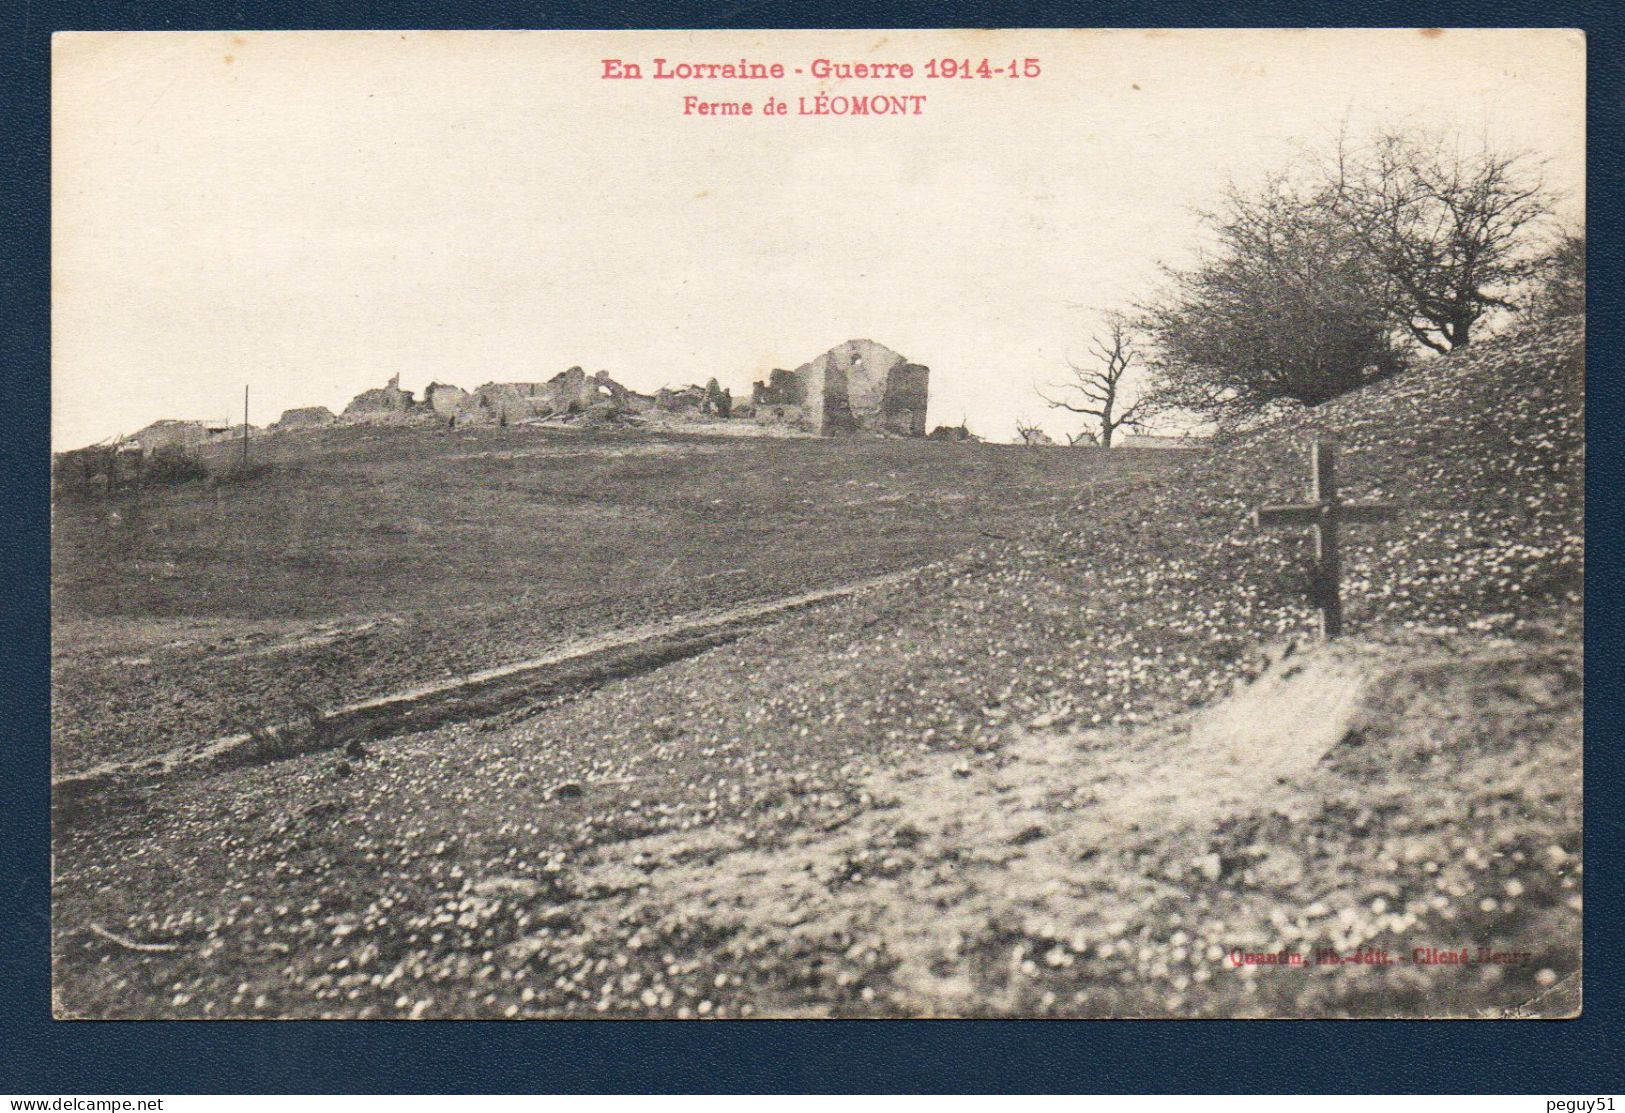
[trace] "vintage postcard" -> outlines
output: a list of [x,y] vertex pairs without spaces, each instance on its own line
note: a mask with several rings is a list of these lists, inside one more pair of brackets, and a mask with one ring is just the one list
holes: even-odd
[[58,33],[53,44],[53,986],[59,1018],[1566,1017],[1581,1011],[1585,212],[1584,35],[1567,29]]

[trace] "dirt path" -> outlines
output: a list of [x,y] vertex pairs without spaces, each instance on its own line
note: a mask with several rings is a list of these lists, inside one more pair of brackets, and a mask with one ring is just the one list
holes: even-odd
[[[414,686],[348,703],[322,713],[319,725],[327,736],[338,738],[351,721],[366,722],[374,733],[386,732],[390,724],[404,728],[406,719],[433,703],[463,700],[499,686],[517,685],[553,670],[588,661],[602,662],[600,668],[613,668],[615,654],[649,648],[663,642],[674,643],[670,653],[634,654],[621,673],[649,668],[715,643],[714,636],[726,632],[735,637],[753,624],[791,612],[898,582],[913,574],[912,570],[879,576],[784,597],[693,613],[673,619],[623,628],[565,642],[546,653],[462,675]],[[308,732],[312,723],[285,723],[267,728],[262,734],[240,733],[183,744],[160,754],[135,761],[109,762],[53,778],[54,791],[73,793],[118,777],[134,774],[165,776],[189,766],[215,766],[268,737],[290,738],[297,732]],[[305,744],[300,750],[324,748]],[[239,651],[225,657],[243,656]]]

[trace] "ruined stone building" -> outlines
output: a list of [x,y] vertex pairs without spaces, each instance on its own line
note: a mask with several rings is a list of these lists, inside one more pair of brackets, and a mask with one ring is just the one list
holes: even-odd
[[705,402],[705,390],[695,384],[679,389],[661,387],[654,396],[656,410],[668,413],[680,413],[699,414]]
[[350,418],[407,414],[414,408],[413,392],[399,389],[399,374],[395,374],[384,387],[366,390],[352,399],[343,412],[343,416]]
[[732,414],[732,393],[730,389],[722,388],[715,377],[711,377],[704,388],[704,400],[701,407],[702,414],[724,418],[730,418]]
[[425,390],[424,400],[435,414],[443,418],[450,418],[468,406],[472,397],[468,391],[454,385],[436,382],[432,382]]
[[489,382],[471,391],[449,383],[433,382],[426,388],[422,402],[415,401],[412,392],[399,389],[397,375],[385,387],[363,391],[344,409],[344,419],[365,421],[404,417],[433,418],[454,423],[507,425],[543,418],[606,412],[643,412],[654,407],[656,399],[626,389],[603,370],[590,377],[577,365],[543,382]]
[[766,384],[758,380],[753,386],[752,396],[748,406],[736,408],[736,412],[744,412],[762,424],[800,424],[804,416],[806,397],[805,385],[795,372],[782,369],[773,369]]
[[929,368],[908,362],[903,356],[873,341],[858,339],[841,344],[793,371],[774,369],[766,382],[755,383],[750,406],[756,421],[790,423],[826,436],[868,431],[925,437],[928,400]]
[[532,419],[598,412],[643,412],[655,406],[655,399],[626,389],[603,370],[589,377],[580,366],[574,366],[544,382],[488,383],[460,401],[455,410],[460,420],[492,420],[505,424]]
[[[750,400],[738,399],[713,376],[702,386],[666,387],[651,395],[629,390],[603,370],[591,375],[575,365],[542,382],[489,382],[472,391],[441,381],[431,381],[420,400],[393,375],[384,386],[361,391],[337,416],[323,405],[288,409],[270,429],[278,431],[317,428],[335,424],[505,425],[537,422],[671,426],[668,417],[702,426],[740,420],[780,427],[762,432],[831,435],[870,433],[925,437],[930,370],[871,340],[855,339],[837,346],[794,370],[773,369],[766,382],[755,382]],[[147,455],[170,448],[185,452],[223,437],[243,437],[244,428],[229,423],[171,419],[152,423],[129,440]],[[962,427],[956,432],[940,428],[934,436],[944,439],[975,439]]]
[[692,385],[678,389],[663,387],[653,397],[653,407],[664,412],[712,417],[728,418],[733,415],[732,391],[721,387],[717,379],[712,377],[705,386]]
[[273,427],[278,430],[321,427],[333,424],[339,419],[325,406],[311,406],[291,409],[284,411]]
[[539,416],[546,416],[588,412],[598,402],[613,402],[622,388],[603,371],[590,378],[580,366],[573,366],[536,387],[531,396],[541,401],[536,407]]
[[[842,344],[793,371],[773,370],[767,383],[756,382],[750,402],[739,401],[713,377],[703,386],[664,388],[650,396],[627,389],[603,370],[591,375],[575,365],[543,382],[489,382],[472,391],[447,383],[430,382],[420,402],[393,377],[384,387],[363,391],[344,408],[342,420],[349,422],[437,421],[443,424],[517,424],[537,421],[612,420],[640,424],[637,416],[655,411],[699,422],[742,418],[824,435],[870,432],[919,437],[925,436],[929,370],[870,340],[855,340]],[[326,423],[319,408],[287,412],[280,425],[285,428]]]
[[511,424],[553,412],[552,395],[546,389],[545,384],[532,382],[498,383],[493,382],[481,385],[457,412],[458,421],[494,421],[502,425]]
[[189,451],[230,432],[232,427],[228,421],[215,422],[179,419],[162,419],[149,425],[132,436],[130,440],[139,447],[141,454],[148,456],[159,450],[176,450]]

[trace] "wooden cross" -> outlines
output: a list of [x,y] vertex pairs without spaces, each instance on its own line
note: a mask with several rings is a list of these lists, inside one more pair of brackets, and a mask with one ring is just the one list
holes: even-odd
[[1342,633],[1342,605],[1340,595],[1340,529],[1343,524],[1367,524],[1390,520],[1396,509],[1388,504],[1369,502],[1342,502],[1338,496],[1335,477],[1336,445],[1317,439],[1310,442],[1310,486],[1308,503],[1260,507],[1254,511],[1254,526],[1309,526],[1315,530],[1315,563],[1311,594],[1320,609],[1322,638],[1331,639]]

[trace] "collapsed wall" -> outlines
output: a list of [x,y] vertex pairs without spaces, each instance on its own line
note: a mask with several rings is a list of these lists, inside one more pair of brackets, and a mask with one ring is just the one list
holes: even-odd
[[902,436],[925,437],[929,387],[929,369],[922,365],[905,362],[892,368],[888,374],[880,412],[882,425],[888,431]]
[[272,427],[277,430],[320,427],[334,424],[338,419],[327,406],[312,406],[285,410]]
[[150,455],[155,452],[169,450],[190,451],[206,443],[230,428],[229,424],[180,419],[161,419],[143,428],[130,438],[132,442],[138,445],[143,455]]
[[365,418],[379,416],[406,415],[414,409],[413,392],[399,388],[399,374],[395,374],[383,388],[369,389],[356,396],[344,409],[343,416],[347,418]]
[[[602,370],[590,377],[576,365],[544,382],[489,382],[471,391],[449,383],[433,382],[426,388],[422,402],[415,401],[411,391],[400,390],[397,375],[384,387],[367,390],[356,396],[343,411],[343,419],[365,421],[411,417],[440,419],[452,423],[494,423],[503,425],[545,418],[592,413],[643,412],[653,407],[656,399],[626,389]],[[288,418],[308,411],[289,411]]]
[[458,422],[480,422],[493,421],[504,425],[523,421],[552,412],[551,394],[544,392],[544,383],[496,383],[481,384],[455,413]]
[[456,410],[459,420],[494,421],[504,424],[535,419],[594,413],[644,412],[654,404],[654,399],[626,389],[603,370],[589,377],[580,366],[574,366],[542,383],[489,383],[482,386]]
[[425,401],[434,414],[444,418],[451,418],[468,406],[472,395],[467,391],[455,385],[433,382],[425,389]]
[[653,407],[664,412],[710,417],[731,418],[734,408],[731,390],[722,388],[716,378],[712,376],[705,386],[692,385],[678,389],[663,387],[653,396]]

